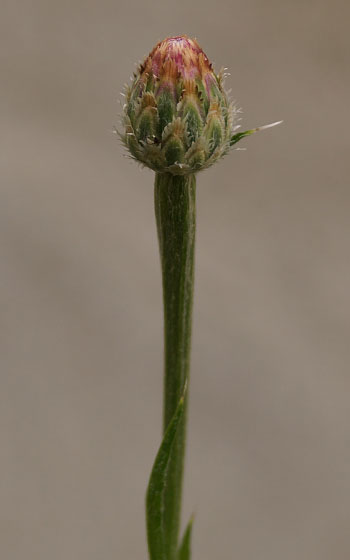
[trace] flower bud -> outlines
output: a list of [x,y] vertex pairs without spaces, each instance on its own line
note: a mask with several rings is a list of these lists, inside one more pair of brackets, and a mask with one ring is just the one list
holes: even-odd
[[166,39],[157,44],[139,68],[135,75],[131,86],[127,88],[123,120],[125,132],[122,137],[133,158],[157,172],[187,175],[208,167],[228,152],[233,138],[233,124],[235,112],[223,87],[223,73],[216,75],[208,59],[196,41],[185,36],[179,36]]

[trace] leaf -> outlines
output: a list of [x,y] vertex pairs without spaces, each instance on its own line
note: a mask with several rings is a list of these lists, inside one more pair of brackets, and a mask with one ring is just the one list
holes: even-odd
[[232,136],[230,142],[230,146],[232,146],[243,138],[247,136],[251,135],[259,131],[276,126],[282,123],[284,121],[279,121],[266,125],[258,127],[257,128],[237,133]]
[[178,426],[182,418],[184,410],[184,402],[186,390],[186,384],[184,389],[184,393],[180,399],[172,419],[166,431],[154,463],[150,477],[146,495],[146,515],[148,546],[151,560],[167,560],[166,553],[164,523],[164,496],[167,480],[167,471],[170,460],[171,453]]
[[177,560],[190,560],[191,556],[191,540],[192,530],[193,520],[193,516],[192,516],[187,526],[180,546],[178,550]]
[[246,131],[237,133],[232,136],[230,142],[230,146],[232,146],[243,138],[252,134],[256,131],[253,130],[248,130]]

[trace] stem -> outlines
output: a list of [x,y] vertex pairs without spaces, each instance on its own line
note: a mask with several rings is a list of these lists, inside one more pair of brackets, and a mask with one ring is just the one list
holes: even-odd
[[[164,360],[164,396],[163,429],[165,431],[174,414],[189,374],[193,289],[195,226],[195,202],[196,180],[195,175],[177,176],[156,173],[155,182],[155,208],[162,270],[164,315],[164,343],[165,347]],[[180,521],[183,471],[186,433],[186,411],[178,429],[170,459],[164,503],[166,545],[167,553],[166,560],[175,560],[176,556]]]

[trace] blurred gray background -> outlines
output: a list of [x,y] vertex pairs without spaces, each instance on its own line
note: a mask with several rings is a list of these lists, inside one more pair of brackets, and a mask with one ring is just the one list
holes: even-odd
[[284,125],[243,141],[231,156],[198,177],[198,224],[190,419],[185,485],[184,520],[195,511],[194,560],[347,560],[350,556],[350,390],[349,135],[349,5],[348,1],[207,0],[151,2],[14,0],[2,2],[0,27],[1,93],[1,169],[0,210],[1,398],[0,555],[3,560],[78,560],[145,559],[144,491],[160,437],[162,382],[162,319],[160,270],[153,207],[153,174],[128,160],[111,129],[118,121],[120,91],[139,61],[160,38],[184,33],[196,37],[217,69],[226,65],[232,74],[227,83],[242,109],[245,129],[284,118]]

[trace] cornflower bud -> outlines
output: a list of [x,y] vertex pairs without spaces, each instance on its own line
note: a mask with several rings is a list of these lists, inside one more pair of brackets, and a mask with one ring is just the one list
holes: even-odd
[[123,118],[125,133],[122,137],[133,158],[157,172],[166,172],[178,175],[187,175],[208,167],[228,152],[231,144],[234,127],[235,110],[223,87],[224,71],[217,75],[207,57],[196,41],[185,36],[178,36],[165,39],[157,44],[138,69],[131,86],[127,87]]

